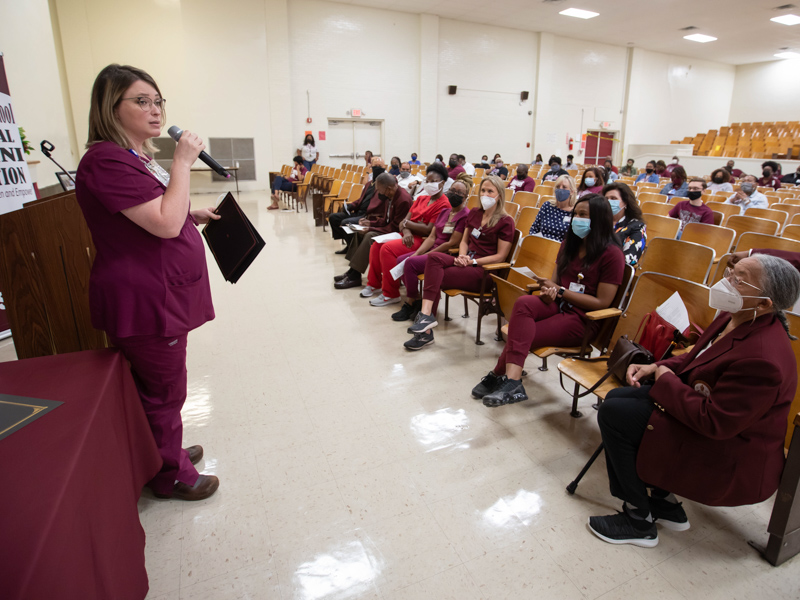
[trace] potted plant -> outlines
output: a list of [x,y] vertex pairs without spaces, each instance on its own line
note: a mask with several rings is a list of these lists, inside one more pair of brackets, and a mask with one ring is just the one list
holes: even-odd
[[[29,156],[35,148],[33,146],[26,137],[24,128],[19,127],[20,138],[24,153]],[[37,173],[37,166],[40,161],[34,161],[28,160],[28,167],[32,183],[36,184],[38,180]]]

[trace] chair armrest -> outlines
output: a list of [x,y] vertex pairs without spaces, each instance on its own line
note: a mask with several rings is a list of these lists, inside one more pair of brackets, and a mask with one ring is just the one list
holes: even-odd
[[457,256],[459,252],[459,248],[452,248],[448,250],[448,254],[452,255]]
[[529,292],[538,291],[541,289],[541,286],[538,282],[536,283],[527,284],[527,289]]
[[613,308],[608,308],[606,309],[598,310],[585,313],[586,318],[592,321],[607,319],[608,318],[620,316],[623,312],[619,309]]
[[493,263],[489,264],[485,264],[481,267],[486,271],[493,271],[505,269],[511,267],[511,263]]
[[800,412],[795,416],[794,421],[794,425],[796,426],[800,426]]

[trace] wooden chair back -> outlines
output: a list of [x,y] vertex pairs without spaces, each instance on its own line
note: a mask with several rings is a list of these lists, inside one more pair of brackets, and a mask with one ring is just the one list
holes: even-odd
[[[790,407],[788,418],[788,426],[785,439],[785,448],[788,449],[795,429],[794,420],[795,416],[800,412],[800,386],[797,386],[794,398]],[[790,330],[796,337],[800,332],[800,316],[794,313],[785,312]],[[798,371],[800,371],[800,339],[791,341],[792,348],[798,367]]]
[[518,191],[514,196],[514,202],[518,204],[521,207],[538,207],[540,197],[538,193],[521,191]]
[[716,254],[710,247],[687,241],[655,237],[657,238],[649,238],[637,268],[637,273],[653,272],[666,274],[699,283],[704,283],[708,277]]
[[512,217],[516,222],[519,215],[520,206],[514,202],[507,201],[505,204],[505,209],[506,213]]
[[670,198],[668,203],[669,205],[674,206],[683,201],[687,200],[688,199],[683,197],[677,196],[672,196],[674,197]]
[[477,209],[481,209],[481,204],[480,199],[478,195],[472,195],[468,197],[467,206],[470,210]]
[[788,238],[752,232],[746,232],[741,234],[737,242],[734,252],[748,251],[755,248],[780,250],[794,252],[800,252],[800,241]]
[[732,216],[740,214],[740,209],[738,206],[717,201],[710,201],[705,204],[714,211],[719,212],[723,214],[723,220],[721,224],[727,226],[727,219]]
[[712,248],[715,253],[715,262],[720,257],[730,251],[736,232],[729,228],[714,225],[699,223],[688,223],[684,228],[681,238],[682,241],[692,242]]
[[[639,203],[649,202],[666,203],[668,200],[668,196],[664,194],[655,193],[651,192],[641,192],[638,197]],[[686,200],[683,197],[682,200]]]
[[[520,211],[520,213],[515,227],[521,232],[522,236],[527,236],[533,223],[534,223],[540,209],[527,206],[523,206]],[[797,229],[800,229],[799,225]]]
[[669,212],[673,207],[670,203],[648,201],[641,204],[641,209],[643,213],[648,214],[667,216]]
[[505,188],[505,199],[506,203],[511,202],[513,198],[514,194],[514,191],[510,188]]
[[350,191],[353,185],[351,182],[343,182],[340,188],[338,195],[338,199],[346,199],[350,196]]
[[333,181],[329,194],[334,196],[338,196],[339,192],[341,189],[343,182],[342,180],[338,179]]
[[[550,278],[554,272],[556,259],[561,243],[539,236],[527,235],[527,232],[522,232],[523,238],[513,266],[518,267],[527,267],[538,276]],[[524,277],[512,268],[508,276],[509,281],[516,284],[525,283],[533,283],[534,281]]]
[[357,201],[361,196],[363,192],[364,185],[359,183],[351,186],[347,201],[348,204]]
[[675,239],[681,224],[680,220],[660,215],[644,214],[643,219],[647,228],[647,235],[648,239],[658,237]]
[[721,226],[722,226],[722,222],[724,221],[724,214],[718,211],[712,211],[712,213],[714,221],[714,225]]
[[778,222],[780,226],[779,231],[785,226],[789,219],[789,215],[786,211],[775,210],[771,208],[767,209],[761,208],[750,208],[745,211],[745,216],[756,217],[776,221]]
[[788,224],[782,233],[782,237],[786,239],[796,240],[800,241],[800,224]]
[[778,211],[782,211],[787,213],[789,217],[787,224],[792,222],[792,219],[796,216],[794,215],[800,214],[800,205],[790,204],[783,202],[770,205],[770,209]]
[[764,233],[770,235],[777,235],[781,225],[777,221],[744,215],[732,215],[726,220],[725,225],[737,232],[735,244],[736,244],[740,235],[746,232]]

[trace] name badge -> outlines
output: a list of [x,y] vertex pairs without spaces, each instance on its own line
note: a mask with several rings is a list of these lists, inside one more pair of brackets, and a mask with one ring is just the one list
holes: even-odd
[[585,285],[577,283],[578,282],[572,282],[569,286],[569,291],[579,293],[584,293],[585,287]]
[[448,234],[452,234],[454,230],[454,226],[445,226],[443,229],[443,233]]
[[569,224],[571,222],[571,218],[570,216],[566,216],[563,218],[563,222]]
[[472,236],[476,239],[477,239],[480,237],[481,233],[478,229],[473,229],[471,233]]

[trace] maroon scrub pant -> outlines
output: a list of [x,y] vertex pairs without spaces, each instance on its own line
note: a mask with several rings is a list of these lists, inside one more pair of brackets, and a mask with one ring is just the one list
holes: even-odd
[[576,346],[581,344],[586,328],[584,321],[576,312],[561,312],[557,301],[546,305],[539,296],[525,295],[516,300],[509,322],[507,342],[493,372],[497,375],[504,375],[506,371],[506,364],[510,363],[519,366],[524,366],[526,358],[532,349],[549,346]]
[[473,292],[480,292],[481,281],[483,277],[483,268],[479,266],[458,267],[454,265],[456,257],[442,253],[435,252],[429,254],[425,267],[425,277],[423,287],[423,300],[433,300],[433,306],[431,314],[436,314],[441,290],[455,288]]
[[187,378],[186,361],[187,335],[164,337],[154,335],[112,338],[113,345],[121,350],[131,365],[132,372],[149,424],[163,461],[161,471],[147,484],[155,493],[170,494],[176,480],[192,486],[196,483],[199,475],[189,458],[188,452],[182,448],[182,427],[181,410],[187,396]]

